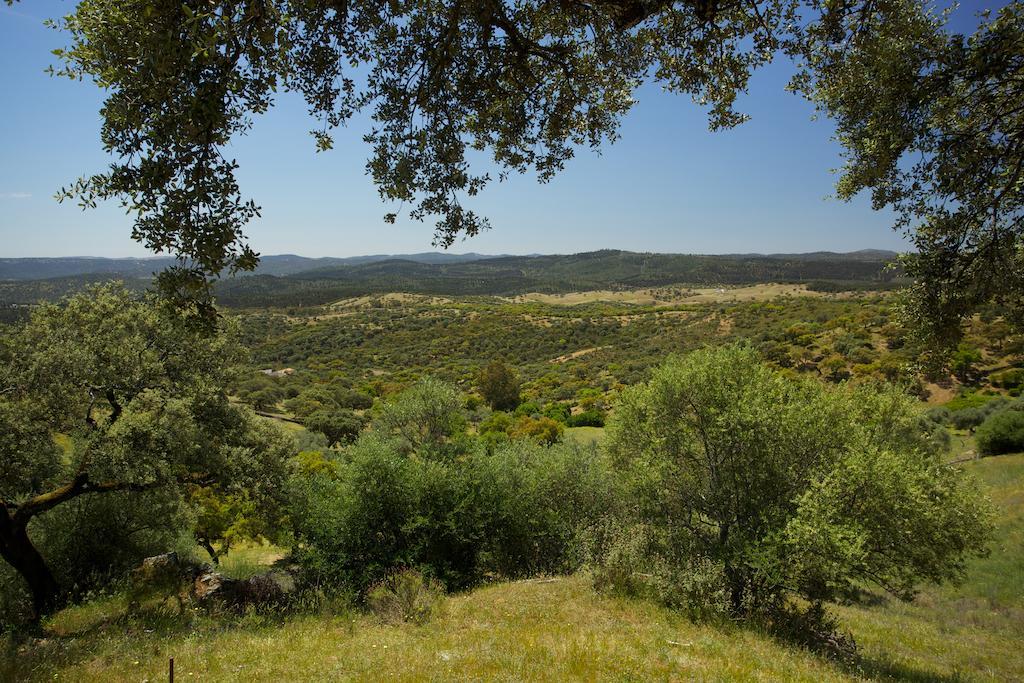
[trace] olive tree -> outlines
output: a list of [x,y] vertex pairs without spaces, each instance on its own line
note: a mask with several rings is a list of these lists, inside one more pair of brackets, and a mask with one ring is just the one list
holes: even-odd
[[37,616],[58,607],[66,596],[33,538],[34,519],[79,497],[161,490],[183,497],[197,487],[260,500],[268,513],[274,508],[291,445],[279,431],[229,403],[223,388],[228,366],[238,354],[226,333],[213,334],[189,325],[187,316],[151,301],[134,299],[122,287],[106,284],[59,303],[39,306],[25,325],[0,338],[0,423],[5,438],[0,440],[0,556],[20,574],[29,587]]
[[424,377],[397,396],[385,406],[373,424],[373,429],[378,433],[394,439],[400,451],[406,454],[415,452],[425,456],[444,457],[456,454],[465,449],[466,422],[461,395],[454,386],[431,377]]
[[983,552],[988,535],[987,503],[961,471],[940,461],[940,447],[919,429],[918,411],[911,400],[892,388],[837,386],[789,377],[763,363],[754,350],[736,345],[673,358],[655,372],[648,383],[624,390],[609,429],[607,445],[615,464],[630,485],[641,522],[661,537],[661,552],[667,562],[712,568],[735,616],[776,606],[785,595],[798,595],[816,602],[849,594],[860,583],[873,583],[902,598],[910,597],[920,582],[958,578],[970,557]]

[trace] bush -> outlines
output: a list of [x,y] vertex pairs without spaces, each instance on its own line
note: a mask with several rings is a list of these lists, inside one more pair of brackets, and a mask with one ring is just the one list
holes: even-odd
[[1024,368],[1013,368],[997,373],[993,373],[990,377],[991,384],[996,387],[1008,389],[1013,389],[1021,387],[1024,382]]
[[523,403],[522,403],[516,407],[513,413],[516,417],[531,417],[535,415],[539,415],[541,411],[540,405],[535,401],[528,401]]
[[1016,410],[1005,410],[989,416],[976,432],[976,442],[980,452],[989,455],[994,455],[1024,451],[1024,413]]
[[973,430],[983,423],[988,417],[1007,408],[1011,403],[1008,399],[1001,397],[983,397],[987,399],[975,407],[961,408],[950,413],[950,424],[955,428],[960,429]]
[[571,411],[568,404],[559,402],[553,402],[545,406],[543,412],[544,416],[563,424],[567,423],[571,415]]
[[296,535],[302,544],[297,557],[315,575],[326,581],[347,585],[359,592],[384,579],[391,570],[399,567],[426,568],[449,588],[462,588],[477,581],[476,551],[481,532],[476,509],[466,503],[472,501],[470,482],[461,465],[407,456],[399,443],[368,434],[347,450],[338,475],[298,477],[294,484]]
[[476,457],[472,463],[483,530],[479,560],[481,573],[511,578],[571,571],[582,561],[577,533],[615,510],[620,499],[615,488],[606,462],[595,449],[565,443],[547,447],[521,441],[499,446],[491,456]]
[[54,573],[74,598],[88,591],[102,587],[112,579],[123,576],[143,559],[172,549],[183,535],[188,536],[188,518],[180,500],[164,491],[143,493],[119,493],[100,496],[84,496],[53,509],[34,520],[29,532],[38,540],[39,548]]
[[605,424],[605,416],[601,411],[595,410],[588,410],[569,417],[567,421],[567,426],[572,427],[603,427]]
[[367,603],[372,612],[386,623],[393,624],[408,622],[423,626],[440,612],[443,605],[443,587],[436,581],[415,570],[406,569],[393,572],[369,590],[367,596]]
[[556,443],[560,440],[564,432],[564,425],[549,418],[542,416],[537,418],[521,416],[508,431],[509,436],[514,439],[532,439],[539,443],[548,445]]
[[472,586],[486,576],[514,577],[573,569],[578,563],[576,531],[614,507],[608,469],[594,451],[564,445],[548,448],[526,441],[497,446],[492,455],[478,449],[455,461],[430,459],[404,454],[399,444],[368,433],[343,453],[336,470],[323,469],[297,474],[293,481],[295,535],[300,544],[297,556],[306,569],[323,581],[344,584],[360,592],[386,578],[395,568],[414,568],[440,580],[449,590]]
[[646,524],[620,525],[613,521],[600,528],[597,534],[590,537],[589,558],[595,590],[630,597],[649,599],[669,607],[683,609],[691,618],[708,619],[722,616],[727,613],[729,605],[722,565],[706,558],[678,558],[672,561],[666,559],[671,553],[663,534]]
[[463,450],[466,425],[466,419],[463,413],[463,402],[457,389],[448,383],[429,377],[425,377],[396,397],[384,407],[374,424],[374,429],[389,438],[395,439],[404,453],[419,452],[426,457],[453,457]]

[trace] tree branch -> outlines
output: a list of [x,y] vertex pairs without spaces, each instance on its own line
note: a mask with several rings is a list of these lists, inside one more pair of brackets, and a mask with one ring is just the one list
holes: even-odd
[[16,522],[26,523],[31,518],[49,510],[64,502],[85,494],[118,491],[144,491],[154,489],[163,482],[155,481],[142,484],[131,482],[121,482],[113,481],[94,483],[90,481],[88,473],[80,473],[69,483],[44,493],[38,495],[15,507],[11,516]]

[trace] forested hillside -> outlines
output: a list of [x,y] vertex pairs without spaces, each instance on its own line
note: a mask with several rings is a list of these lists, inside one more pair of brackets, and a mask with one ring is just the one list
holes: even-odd
[[219,301],[228,306],[317,305],[346,297],[398,291],[425,294],[454,295],[514,295],[532,291],[554,293],[601,289],[621,289],[683,283],[711,285],[772,282],[831,283],[831,288],[887,288],[899,282],[899,272],[885,269],[891,257],[832,254],[760,256],[709,256],[670,254],[648,254],[608,250],[571,255],[515,256],[448,264],[428,264],[396,259],[351,266],[316,269],[285,277],[258,276],[219,282],[216,290]]

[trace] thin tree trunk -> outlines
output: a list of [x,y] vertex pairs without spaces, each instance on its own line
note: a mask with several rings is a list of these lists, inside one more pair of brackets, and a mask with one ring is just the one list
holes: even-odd
[[219,555],[209,539],[205,537],[197,537],[198,542],[209,554],[213,564],[219,566]]
[[37,619],[51,612],[58,607],[63,596],[61,588],[40,554],[33,544],[27,533],[27,524],[14,522],[7,514],[0,514],[0,554],[25,580],[31,592],[35,619]]

